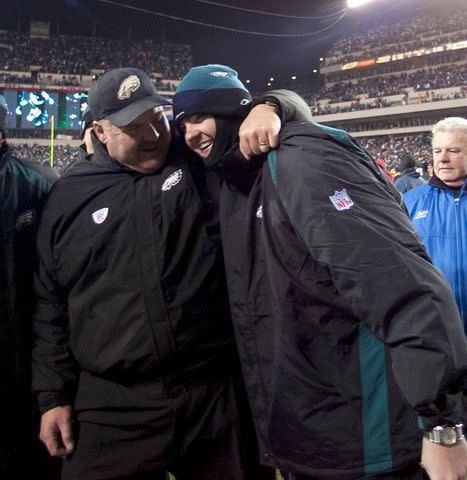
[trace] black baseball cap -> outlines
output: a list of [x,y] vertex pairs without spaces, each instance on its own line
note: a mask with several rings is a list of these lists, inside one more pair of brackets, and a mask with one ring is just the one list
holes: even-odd
[[95,120],[107,119],[117,126],[124,126],[129,124],[146,111],[159,106],[171,104],[170,100],[164,98],[158,94],[155,87],[146,73],[139,69],[133,68],[118,68],[110,70],[101,76],[100,76],[89,92],[88,102],[91,113]]

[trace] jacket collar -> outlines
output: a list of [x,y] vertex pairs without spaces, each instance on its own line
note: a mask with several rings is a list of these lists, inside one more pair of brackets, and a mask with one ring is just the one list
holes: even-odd
[[244,194],[248,194],[252,187],[260,170],[266,156],[264,155],[254,157],[250,160],[246,160],[240,151],[238,140],[231,147],[220,159],[214,168],[218,173],[222,179],[235,189]]
[[451,187],[446,184],[441,180],[434,174],[433,175],[428,182],[431,186],[448,191],[453,192],[455,196],[458,196],[461,190],[466,187],[467,181],[467,177],[464,181],[463,185],[458,187]]
[[105,145],[99,141],[97,137],[94,132],[91,132],[91,138],[93,146],[94,152],[90,159],[96,164],[113,170],[124,170],[133,171],[112,157],[110,155]]
[[415,168],[407,168],[409,169],[405,169],[401,174],[401,176],[404,175],[410,175],[417,174],[417,176],[420,176],[419,172],[416,171]]

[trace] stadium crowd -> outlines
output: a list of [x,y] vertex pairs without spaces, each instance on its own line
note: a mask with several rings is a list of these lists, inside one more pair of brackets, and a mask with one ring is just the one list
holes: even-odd
[[[7,71],[29,71],[31,65],[41,66],[43,72],[78,75],[90,74],[92,69],[106,70],[131,64],[148,72],[157,72],[167,79],[178,79],[192,66],[192,54],[190,45],[159,43],[152,40],[139,41],[69,35],[62,34],[45,39],[41,38],[31,38],[26,34],[11,31],[7,31],[0,35],[0,43],[11,47],[12,54],[6,56],[0,66],[0,70]],[[81,52],[88,52],[84,56]]]
[[358,141],[373,157],[383,159],[389,169],[393,169],[397,170],[399,166],[400,160],[404,155],[410,155],[414,157],[418,167],[424,168],[429,162],[431,158],[431,134],[424,132],[411,135],[389,135],[359,138]]
[[[323,106],[320,106],[316,98],[312,96],[309,97],[309,103],[312,110],[313,114],[318,115],[341,113],[353,111],[358,111],[371,109],[388,107],[407,103],[407,96],[404,92],[404,99],[391,102],[384,98],[376,98],[372,101],[362,102],[359,99],[353,100],[351,104],[347,106],[336,106],[332,104],[327,104]],[[467,87],[463,86],[460,91],[446,94],[436,93],[433,91],[425,91],[423,95],[421,94],[416,98],[416,103],[426,103],[452,99],[465,98],[467,95]]]
[[[411,17],[400,23],[384,25],[380,23],[371,28],[363,29],[334,43],[325,60],[326,65],[343,63],[353,60],[360,51],[371,52],[371,56],[378,56],[384,53],[422,48],[430,48],[441,43],[453,42],[465,39],[465,34],[461,33],[465,28],[465,19],[459,13],[459,8],[453,7],[444,9],[442,13],[437,9],[434,15],[431,6],[437,6],[435,1],[430,6],[425,5],[420,10],[417,18]],[[458,6],[463,6],[460,0]]]
[[[49,164],[50,158],[50,147],[36,144],[28,145],[30,144],[12,144],[11,149],[14,156],[23,160],[39,164]],[[79,154],[78,148],[67,145],[68,146],[54,146],[54,167],[58,169],[59,171],[78,160]]]
[[412,89],[418,91],[444,88],[462,86],[466,85],[467,71],[467,64],[451,64],[448,69],[445,65],[435,68],[422,69],[414,72],[388,76],[358,80],[358,82],[341,82],[335,83],[324,88],[319,92],[319,97],[323,99],[329,99],[335,102],[342,102],[354,100],[357,95],[366,94],[370,98],[393,95],[404,93],[406,89]]
[[411,57],[400,60],[377,64],[366,67],[355,68],[346,70],[340,70],[326,74],[326,79],[327,83],[334,82],[344,82],[352,79],[372,77],[376,78],[382,75],[403,72],[419,70],[426,68],[434,68],[440,65],[459,63],[465,62],[465,53],[461,50],[453,50],[427,55]]

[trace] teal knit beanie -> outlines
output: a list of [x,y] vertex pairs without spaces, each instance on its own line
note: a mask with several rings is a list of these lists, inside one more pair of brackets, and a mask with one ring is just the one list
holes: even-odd
[[211,64],[192,68],[178,85],[173,101],[173,112],[176,123],[180,122],[184,117],[195,114],[204,114],[228,116],[243,116],[249,109],[251,102],[251,95],[239,79],[236,71],[227,66],[216,64]]

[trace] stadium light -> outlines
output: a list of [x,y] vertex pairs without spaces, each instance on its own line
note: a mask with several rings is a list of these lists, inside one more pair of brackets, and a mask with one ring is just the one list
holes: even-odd
[[297,77],[294,75],[292,76],[291,77],[292,80],[296,80]]
[[249,84],[251,82],[248,78],[245,82],[245,83]]
[[269,81],[272,82],[274,81],[274,77],[270,77]]
[[348,8],[356,8],[360,6],[370,2],[374,0],[347,0],[347,4]]

